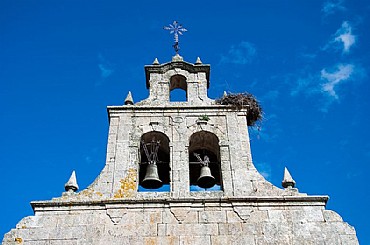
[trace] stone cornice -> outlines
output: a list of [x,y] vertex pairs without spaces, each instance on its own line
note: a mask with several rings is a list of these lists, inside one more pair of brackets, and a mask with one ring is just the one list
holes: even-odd
[[112,114],[117,113],[119,113],[125,111],[129,111],[153,113],[153,112],[158,111],[162,112],[164,111],[168,111],[170,112],[174,110],[178,111],[187,110],[199,110],[203,115],[205,110],[218,111],[234,111],[238,113],[247,113],[248,109],[246,108],[235,110],[233,106],[229,105],[221,105],[217,104],[202,106],[192,105],[188,105],[184,104],[176,104],[168,106],[169,105],[163,106],[154,105],[156,106],[139,106],[133,105],[111,106],[107,106],[108,118],[110,118]]
[[35,212],[40,211],[64,210],[79,209],[106,209],[106,207],[118,208],[122,207],[129,208],[138,208],[146,206],[155,207],[168,207],[175,206],[179,207],[184,206],[188,207],[201,205],[205,206],[209,205],[213,206],[216,204],[220,206],[240,206],[263,207],[280,206],[284,207],[289,206],[321,206],[325,207],[329,197],[325,195],[323,196],[276,196],[266,197],[264,196],[260,197],[256,196],[240,197],[207,198],[206,199],[192,198],[182,198],[176,199],[172,198],[164,199],[134,199],[136,198],[128,199],[116,199],[94,200],[86,200],[72,201],[68,200],[64,201],[62,200],[52,201],[34,201],[30,203]]

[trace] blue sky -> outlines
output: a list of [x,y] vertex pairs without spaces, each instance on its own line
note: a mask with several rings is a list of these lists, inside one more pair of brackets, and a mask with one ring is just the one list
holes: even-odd
[[129,1],[31,0],[25,1],[1,0],[0,5],[0,150],[2,198],[0,213],[0,233],[3,234],[13,228],[22,217],[33,214],[29,202],[33,200],[47,200],[61,195],[72,170],[76,170],[80,188],[85,188],[94,180],[104,166],[108,124],[106,105],[122,105],[127,93],[130,89],[136,102],[148,97],[143,66],[151,63],[157,57],[161,63],[171,61],[173,38],[162,27],[177,20],[189,30],[180,39],[181,54],[186,61],[194,62],[199,55],[203,62],[211,65],[210,98],[220,97],[224,90],[232,92],[251,92],[260,100],[265,114],[260,130],[250,129],[253,161],[267,179],[280,187],[285,165],[289,169],[300,191],[310,194],[326,194],[330,196],[327,208],[337,212],[356,229],[361,244],[370,244],[368,223],[370,200],[369,182],[366,175],[370,172],[369,87],[370,1],[332,0],[326,1],[229,1],[225,3],[210,1]]

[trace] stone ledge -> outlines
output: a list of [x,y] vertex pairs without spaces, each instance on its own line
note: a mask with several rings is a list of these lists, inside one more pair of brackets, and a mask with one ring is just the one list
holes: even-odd
[[75,201],[34,201],[30,203],[34,211],[70,210],[71,209],[86,210],[84,209],[93,209],[97,210],[106,209],[108,205],[111,208],[118,208],[122,207],[129,208],[161,208],[174,206],[181,207],[190,207],[200,205],[205,207],[208,204],[217,204],[221,206],[229,205],[234,206],[268,207],[277,206],[325,206],[329,198],[328,196],[280,196],[264,197],[251,196],[247,197],[234,197],[212,198],[198,199],[194,198],[162,199],[156,199],[138,200],[133,198],[131,199],[115,199],[95,200],[85,201],[87,200]]

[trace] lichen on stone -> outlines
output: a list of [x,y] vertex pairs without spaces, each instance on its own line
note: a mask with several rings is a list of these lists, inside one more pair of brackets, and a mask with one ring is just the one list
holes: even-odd
[[88,188],[84,190],[79,193],[79,196],[85,196],[90,198],[91,199],[98,197],[102,197],[102,193],[100,192],[95,192],[95,190],[91,188]]
[[120,180],[121,186],[120,184],[120,189],[117,190],[114,195],[114,198],[122,198],[133,197],[136,189],[137,174],[137,170],[133,168],[130,168],[126,177]]
[[14,239],[17,244],[21,244],[23,241],[23,239],[19,237],[17,237]]

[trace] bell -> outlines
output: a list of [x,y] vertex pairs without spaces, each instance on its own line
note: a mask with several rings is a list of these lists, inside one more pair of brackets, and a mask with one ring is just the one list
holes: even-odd
[[200,171],[200,176],[197,181],[198,186],[202,188],[210,188],[214,186],[216,181],[215,182],[215,178],[212,176],[210,168],[207,166],[203,166]]
[[155,164],[148,164],[147,168],[146,169],[146,174],[141,184],[141,186],[147,189],[156,189],[162,187],[163,183],[162,182],[159,178],[157,165]]

